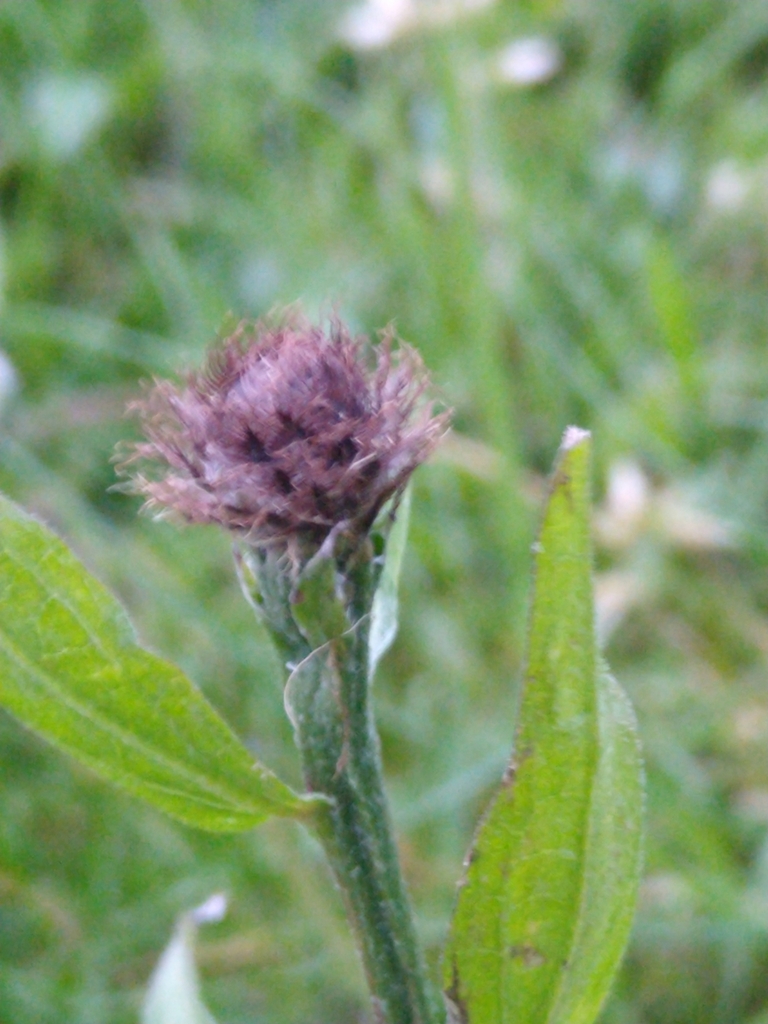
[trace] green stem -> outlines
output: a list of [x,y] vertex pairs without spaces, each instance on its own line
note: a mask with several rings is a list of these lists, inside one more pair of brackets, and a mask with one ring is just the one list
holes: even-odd
[[379,742],[370,703],[369,654],[370,611],[379,573],[369,543],[347,560],[343,571],[343,601],[338,592],[335,564],[326,560],[307,564],[298,583],[292,579],[279,552],[243,547],[236,549],[236,559],[243,590],[270,631],[290,670],[284,695],[300,751],[307,790],[329,797],[329,803],[315,813],[312,827],[323,846],[344,899],[366,972],[377,1024],[438,1024],[444,1016],[430,1000],[425,969],[419,950],[406,890],[402,878],[383,785]]
[[424,966],[418,948],[409,903],[401,874],[382,782],[379,743],[371,713],[367,672],[367,636],[362,624],[346,638],[336,639],[311,656],[301,671],[303,678],[293,688],[293,711],[308,790],[325,794],[332,799],[317,829],[345,902],[360,948],[377,1021],[388,1024],[435,1024],[439,1017],[428,996]]

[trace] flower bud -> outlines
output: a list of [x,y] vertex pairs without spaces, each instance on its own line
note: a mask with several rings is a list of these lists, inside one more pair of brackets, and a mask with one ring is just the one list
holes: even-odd
[[135,445],[121,468],[139,462],[131,488],[147,497],[147,506],[169,510],[190,523],[220,523],[253,547],[279,547],[304,564],[330,535],[345,538],[345,547],[352,550],[369,530],[384,502],[401,492],[414,469],[429,455],[447,428],[447,415],[433,415],[432,404],[425,396],[429,381],[417,352],[402,344],[394,352],[392,331],[386,331],[379,346],[372,348],[334,320],[328,333],[293,313],[276,325],[245,323],[211,352],[203,370],[189,374],[182,385],[157,380],[144,399],[132,405],[140,415],[146,440]]

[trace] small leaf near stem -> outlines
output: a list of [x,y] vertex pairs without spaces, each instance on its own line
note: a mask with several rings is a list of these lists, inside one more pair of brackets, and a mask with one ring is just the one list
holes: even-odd
[[590,439],[588,433],[572,428],[566,433],[557,462],[538,544],[527,661],[514,756],[502,788],[481,825],[469,855],[443,963],[450,1018],[473,1024],[501,1024],[510,1020],[527,1024],[590,1024],[598,1014],[622,955],[632,920],[640,867],[643,779],[634,719],[626,697],[599,664],[594,633],[589,502]]
[[384,566],[376,589],[371,612],[371,621],[369,647],[369,675],[373,678],[379,662],[394,641],[397,632],[398,616],[398,587],[401,568],[406,545],[410,515],[412,490],[410,486],[405,491],[397,507],[391,514],[394,519],[386,541],[386,554]]

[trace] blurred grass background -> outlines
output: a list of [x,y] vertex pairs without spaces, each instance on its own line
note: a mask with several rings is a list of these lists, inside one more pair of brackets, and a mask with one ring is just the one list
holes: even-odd
[[[533,538],[545,477],[566,424],[595,430],[599,609],[607,656],[639,710],[649,774],[647,866],[632,944],[604,1020],[608,1024],[767,1024],[768,990],[768,8],[762,0],[369,1],[361,6],[290,0],[5,0],[0,1],[1,488],[52,523],[127,604],[146,643],[180,662],[263,759],[296,780],[296,760],[272,661],[237,590],[226,538],[207,528],[180,530],[136,516],[138,501],[111,492],[113,444],[137,430],[122,412],[141,379],[197,362],[228,314],[254,317],[299,298],[313,316],[335,308],[357,329],[372,333],[394,318],[400,335],[420,348],[455,416],[456,433],[418,478],[399,639],[376,684],[383,743],[405,865],[431,961],[436,963],[464,850],[510,750]],[[194,833],[115,793],[3,716],[0,720],[0,1024],[120,1024],[136,1021],[143,986],[178,912],[223,889],[232,899],[228,918],[203,930],[199,952],[206,996],[222,1024],[348,1024],[366,1019],[365,996],[341,910],[316,849],[294,826],[276,822],[236,839]]]

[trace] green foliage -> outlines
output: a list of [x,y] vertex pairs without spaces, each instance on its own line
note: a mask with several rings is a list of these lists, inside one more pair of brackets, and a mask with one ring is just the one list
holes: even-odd
[[600,1009],[624,949],[633,915],[639,878],[643,784],[632,708],[618,686],[599,666],[595,639],[590,528],[590,441],[586,433],[570,428],[563,442],[538,543],[526,671],[513,760],[501,790],[482,823],[469,854],[466,875],[461,886],[444,963],[445,985],[457,1020],[486,1024],[511,1020],[534,1024],[591,1024]]
[[[640,719],[648,774],[647,861],[630,948],[602,1017],[606,1024],[745,1024],[766,1017],[768,863],[766,633],[768,610],[768,214],[764,186],[768,147],[768,37],[763,0],[598,0],[478,5],[474,16],[408,26],[379,49],[364,50],[340,39],[340,22],[357,1],[5,0],[0,6],[0,344],[16,373],[16,392],[1,390],[0,489],[54,527],[125,605],[148,647],[184,668],[262,762],[298,787],[297,760],[272,654],[234,580],[228,542],[211,529],[181,530],[136,514],[139,502],[111,492],[113,444],[136,431],[123,412],[142,379],[198,364],[226,315],[257,315],[299,296],[310,314],[333,307],[357,329],[373,332],[394,317],[399,334],[420,349],[455,416],[453,434],[436,460],[418,473],[401,586],[399,636],[377,671],[376,707],[397,828],[427,953],[436,970],[464,851],[509,755],[511,684],[520,677],[532,540],[550,460],[566,423],[582,423],[595,436],[596,599],[602,646]],[[274,818],[252,834],[216,836],[187,828],[107,787],[0,713],[0,1014],[12,1024],[135,1024],[146,980],[178,914],[220,888],[232,895],[227,920],[200,933],[198,954],[206,1002],[225,1024],[359,1021],[366,998],[340,904],[299,828]],[[499,63],[507,45],[534,36],[556,45],[560,70],[530,88],[504,80]]]
[[189,824],[218,831],[236,831],[251,828],[272,814],[301,817],[310,806],[259,764],[243,747],[204,697],[177,668],[139,647],[123,610],[53,534],[6,499],[0,500],[0,702],[24,723],[108,779]]

